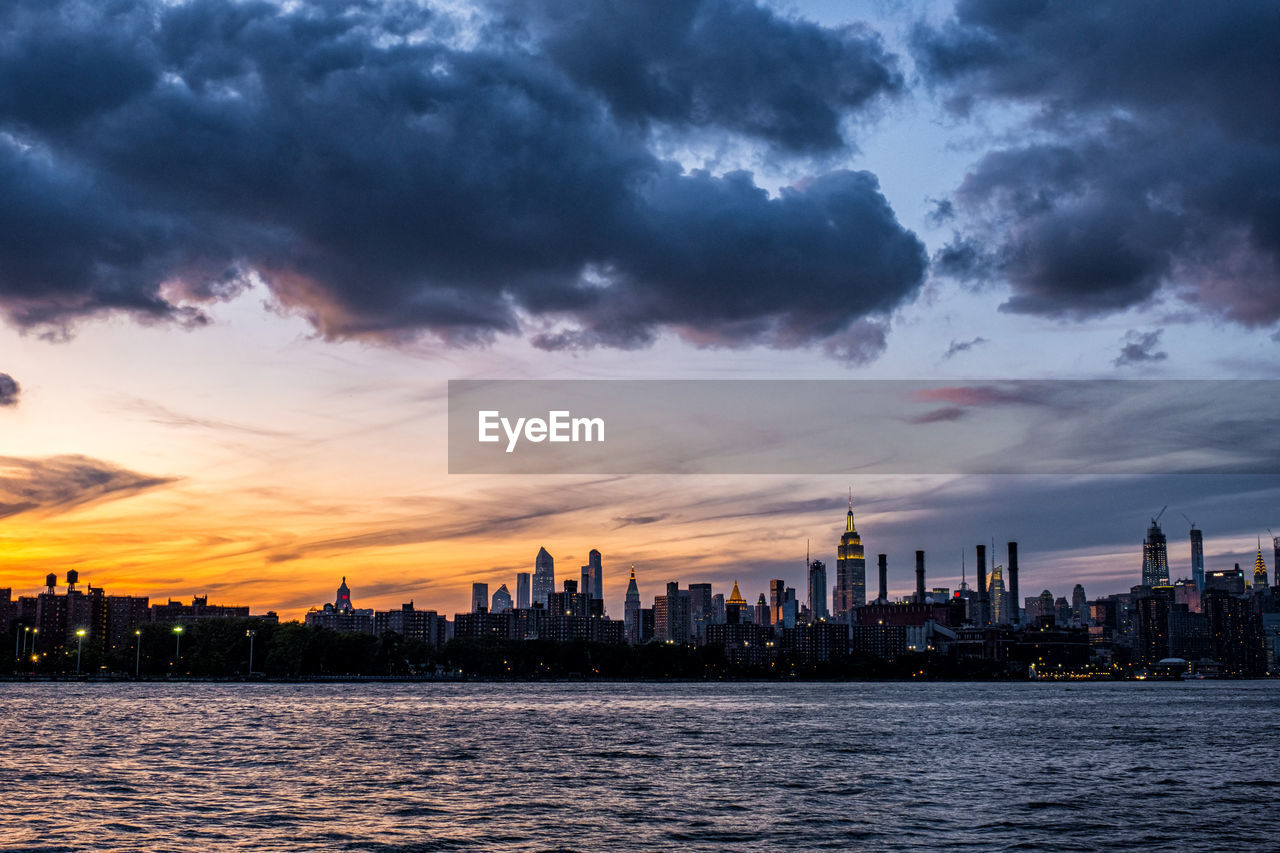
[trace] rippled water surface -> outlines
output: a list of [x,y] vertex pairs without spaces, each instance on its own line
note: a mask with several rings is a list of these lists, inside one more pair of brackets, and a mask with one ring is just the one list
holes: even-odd
[[8,850],[683,850],[871,849],[1280,850],[1280,682],[1181,684],[454,684],[212,685],[0,684],[0,848]]

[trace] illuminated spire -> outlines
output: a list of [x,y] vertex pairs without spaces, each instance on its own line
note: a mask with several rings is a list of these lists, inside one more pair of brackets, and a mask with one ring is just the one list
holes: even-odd
[[852,499],[851,488],[850,488],[848,509],[846,527],[846,533],[856,533],[856,531],[852,506]]
[[726,603],[729,604],[746,605],[745,599],[741,596],[737,581],[735,580],[732,592],[730,597]]
[[1255,562],[1254,575],[1254,586],[1266,587],[1267,569],[1262,553],[1259,539],[1257,554]]

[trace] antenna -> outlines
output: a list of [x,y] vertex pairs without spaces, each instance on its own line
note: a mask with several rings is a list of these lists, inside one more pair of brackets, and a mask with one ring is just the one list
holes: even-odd
[[810,554],[810,542],[807,538],[806,543],[806,567],[807,569],[811,567]]
[[1194,530],[1196,527],[1196,522],[1192,521],[1185,513],[1180,513],[1185,520],[1189,523],[1190,527]]
[[965,573],[965,555],[963,547],[962,549],[962,580],[961,587],[967,589],[967,585]]
[[849,496],[848,503],[849,511],[852,512],[852,496],[851,485],[849,488]]

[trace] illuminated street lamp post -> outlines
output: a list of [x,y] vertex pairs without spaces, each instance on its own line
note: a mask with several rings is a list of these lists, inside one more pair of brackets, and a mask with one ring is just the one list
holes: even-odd
[[253,661],[254,639],[256,635],[256,630],[248,629],[250,630],[246,630],[246,636],[250,639],[249,650],[249,662],[248,673],[251,678],[253,674]]
[[141,630],[135,630],[136,665],[135,672],[135,679],[140,679],[140,644]]
[[31,628],[31,640],[29,644],[29,653],[32,659],[36,661],[37,657],[35,653],[35,644],[38,633],[38,628]]
[[79,629],[75,632],[78,639],[77,658],[77,668],[76,673],[78,677],[81,673],[81,663],[83,640],[86,633],[85,629]]
[[177,668],[180,660],[180,639],[184,628],[180,625],[176,625],[173,629],[175,636],[175,654],[174,671],[177,672]]
[[22,655],[22,651],[20,651],[20,641],[25,641],[25,632],[30,630],[25,626],[22,632],[15,631],[15,662],[20,662]]

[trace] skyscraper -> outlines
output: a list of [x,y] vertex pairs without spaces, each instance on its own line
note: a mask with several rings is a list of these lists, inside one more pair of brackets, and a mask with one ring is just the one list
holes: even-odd
[[531,602],[530,573],[526,572],[519,572],[516,576],[516,601],[515,606],[519,609],[529,609]]
[[513,603],[512,598],[506,584],[502,584],[494,593],[491,600],[490,613],[505,613],[511,611]]
[[1192,524],[1190,531],[1192,578],[1201,593],[1204,589],[1204,565],[1203,532]]
[[472,586],[471,613],[476,613],[488,610],[489,604],[488,587],[487,583],[475,582]]
[[641,602],[635,575],[635,569],[632,565],[629,581],[625,595],[624,614],[624,634],[629,643],[636,644],[640,643],[640,618]]
[[1253,576],[1253,587],[1256,592],[1260,592],[1268,588],[1267,568],[1263,557],[1259,540]]
[[547,606],[550,595],[555,592],[554,560],[544,547],[540,547],[535,562],[535,569],[532,580],[532,603]]
[[1151,519],[1151,525],[1144,540],[1143,548],[1142,585],[1149,587],[1169,585],[1169,576],[1167,552],[1167,540],[1158,523],[1159,515]]
[[1022,619],[1020,611],[1021,605],[1021,600],[1019,596],[1019,575],[1017,541],[1009,541],[1008,546],[1008,598],[1010,614],[1010,623],[1014,625],[1022,624]]
[[845,531],[841,538],[837,553],[836,580],[833,596],[833,612],[840,621],[849,621],[851,608],[865,605],[865,555],[860,535],[856,529],[850,496]]
[[1009,620],[1006,603],[1007,599],[1003,578],[1003,566],[993,566],[989,577],[988,590],[988,597],[990,604],[990,621],[994,624],[1007,624]]
[[1086,594],[1082,584],[1075,584],[1072,596],[1072,615],[1074,623],[1078,625],[1083,625],[1087,624],[1089,615]]
[[1280,536],[1273,536],[1273,570],[1275,586],[1280,587]]
[[603,600],[603,573],[601,552],[593,548],[589,553],[590,587],[583,590],[589,592],[592,599]]
[[707,634],[707,629],[712,620],[712,588],[710,583],[697,583],[688,585],[690,621],[690,637],[696,644],[701,645],[706,644]]
[[815,621],[822,618],[826,618],[829,614],[827,606],[827,575],[824,562],[818,560],[814,560],[808,563],[808,594],[811,619]]
[[987,581],[987,574],[985,545],[979,543],[976,547],[977,577],[976,608],[971,604],[970,611],[972,621],[978,625],[987,625],[990,621],[990,602]]
[[780,579],[774,579],[769,581],[769,594],[770,616],[772,623],[777,624],[781,622],[782,618],[782,608],[786,586],[784,580]]

